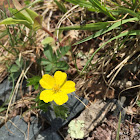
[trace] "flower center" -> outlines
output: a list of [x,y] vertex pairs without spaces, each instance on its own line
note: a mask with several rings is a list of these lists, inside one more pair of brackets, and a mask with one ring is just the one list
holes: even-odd
[[60,91],[60,86],[59,85],[55,85],[53,88],[54,93],[56,93]]

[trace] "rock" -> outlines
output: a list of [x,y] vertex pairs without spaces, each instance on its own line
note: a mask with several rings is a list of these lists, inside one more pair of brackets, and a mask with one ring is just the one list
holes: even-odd
[[[7,129],[5,125],[1,127],[0,132],[1,140],[26,140],[28,135],[28,125],[24,120],[19,117],[21,116],[17,116],[13,118],[10,120],[14,123],[12,125],[12,123],[8,121],[7,124]],[[41,124],[38,123],[38,119],[35,117],[31,117],[31,120],[29,132],[29,140],[34,140],[37,135],[38,135],[41,128]],[[11,133],[7,130],[9,129],[12,133]]]
[[0,97],[3,102],[9,99],[10,94],[12,90],[12,82],[9,81],[8,78],[4,80],[0,85]]
[[[0,84],[0,105],[4,104],[3,103],[8,101],[12,91],[13,87],[13,83],[12,82],[7,79],[9,78],[7,78],[1,83]],[[26,81],[23,81],[22,88],[23,95],[27,90],[29,89],[26,87]],[[16,98],[19,99],[21,94],[18,94]],[[15,83],[16,85],[16,82]]]
[[82,128],[81,129],[82,132],[83,130],[84,134],[83,138],[88,136],[91,131],[98,125],[104,121],[105,121],[106,117],[106,115],[108,112],[113,110],[116,109],[116,101],[112,100],[114,101],[109,100],[106,102],[99,100],[97,101],[93,104],[92,104],[81,113],[80,116],[73,120],[77,121],[75,122],[80,121],[84,121],[84,127]]
[[51,128],[45,130],[44,131],[39,133],[38,138],[37,136],[36,140],[63,140],[63,138],[61,138],[61,137],[58,133],[51,130]]

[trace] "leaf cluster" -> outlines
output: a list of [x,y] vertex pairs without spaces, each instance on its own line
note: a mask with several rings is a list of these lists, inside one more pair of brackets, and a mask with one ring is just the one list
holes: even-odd
[[39,99],[40,94],[38,94],[35,100],[35,101],[37,104],[37,108],[43,111],[43,112],[47,112],[48,108],[51,104],[52,103],[46,103],[43,101]]
[[59,106],[55,104],[53,104],[53,109],[55,113],[56,117],[61,117],[59,118],[66,119],[67,117],[69,112],[67,107],[63,105]]
[[61,47],[62,48],[56,50],[56,52],[53,52],[52,46],[48,44],[47,43],[44,47],[44,52],[43,52],[45,57],[47,58],[41,58],[41,65],[44,67],[45,73],[49,73],[52,72],[52,73],[56,71],[57,70],[67,70],[69,67],[66,61],[62,60],[62,57],[69,51],[70,47],[71,46],[67,46]]
[[9,78],[9,80],[14,80],[12,79],[16,80],[19,76],[24,68],[24,63],[23,59],[19,60],[18,58],[13,65],[9,66],[8,67],[8,72],[10,73]]
[[35,90],[37,90],[39,87],[39,80],[42,78],[39,76],[33,76],[32,78],[28,78],[27,83],[28,81],[27,86],[33,85]]
[[12,8],[9,8],[10,13],[14,16],[12,17],[10,17],[5,19],[0,22],[0,26],[1,24],[8,25],[18,24],[22,24],[24,25],[30,29],[32,29],[36,31],[37,30],[42,27],[42,16],[39,16],[37,13],[30,9],[26,7],[25,8],[21,6],[19,2],[17,0],[13,0],[13,3],[16,9]]

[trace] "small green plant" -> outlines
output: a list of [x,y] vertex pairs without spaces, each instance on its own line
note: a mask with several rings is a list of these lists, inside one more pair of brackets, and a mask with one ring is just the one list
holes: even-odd
[[24,68],[25,64],[24,65],[23,59],[19,59],[21,60],[17,59],[13,65],[9,66],[8,65],[8,70],[10,74],[9,77],[10,80],[16,80],[19,76]]
[[40,16],[35,12],[34,11],[27,8],[22,7],[17,0],[13,0],[14,5],[16,9],[12,8],[9,8],[9,10],[13,16],[14,17],[7,18],[0,22],[0,26],[2,24],[8,25],[19,24],[23,24],[30,29],[37,30],[42,27],[42,17]]
[[[68,115],[68,109],[66,105],[64,105],[68,100],[68,94],[75,91],[75,83],[72,81],[65,81],[67,80],[67,76],[66,73],[60,71],[56,71],[53,77],[48,74],[43,75],[43,76],[41,79],[39,76],[35,76],[31,78],[28,79],[28,86],[30,85],[34,85],[34,87],[37,91],[39,88],[39,92],[42,92],[40,93],[39,93],[35,100],[36,103],[38,104],[37,107],[45,112],[47,111],[48,107],[52,104],[54,112],[55,112],[56,116],[56,117],[60,117],[64,119],[66,119]],[[45,90],[42,91],[39,87],[39,83]]]
[[66,119],[67,118],[69,113],[68,108],[66,105],[61,105],[61,106],[54,104],[53,103],[53,107],[56,117],[61,117],[59,118]]
[[37,90],[39,89],[39,80],[42,78],[39,76],[34,76],[31,78],[27,79],[27,83],[28,81],[27,86],[31,86],[29,85],[34,86],[34,89]]
[[56,50],[56,52],[53,52],[52,46],[48,44],[47,43],[44,47],[44,56],[47,58],[41,58],[41,65],[43,66],[45,73],[53,73],[57,70],[68,70],[69,66],[68,66],[67,62],[62,60],[63,56],[69,51],[70,47],[71,46],[67,46],[61,47],[62,48]]

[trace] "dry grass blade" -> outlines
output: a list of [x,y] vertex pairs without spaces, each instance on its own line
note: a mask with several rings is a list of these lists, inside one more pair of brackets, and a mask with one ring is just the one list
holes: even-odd
[[[59,21],[56,26],[58,27],[56,28],[60,28],[61,25],[63,21],[69,17],[72,13],[71,12],[75,9],[79,7],[79,5],[75,5],[75,6],[70,9],[70,10],[65,13]],[[57,30],[57,37],[58,39],[59,30]]]
[[31,67],[32,63],[31,63],[28,68],[27,68],[25,72],[24,71],[23,69],[22,72],[19,77],[16,84],[15,88],[10,99],[6,113],[5,118],[5,125],[8,130],[7,123],[6,124],[8,117],[8,113],[10,109],[14,96],[16,96],[18,90],[19,84],[23,76],[24,78],[26,74],[30,67]]

